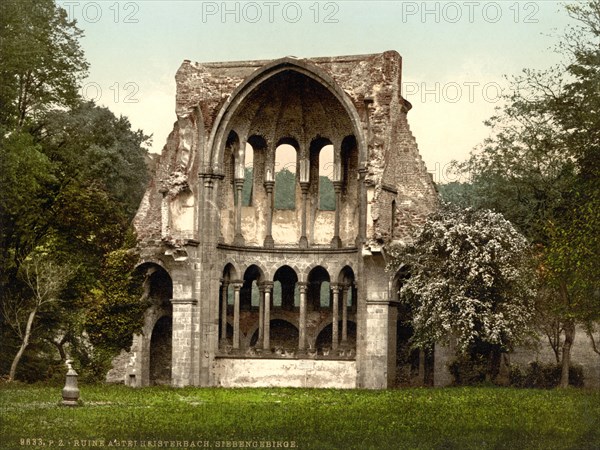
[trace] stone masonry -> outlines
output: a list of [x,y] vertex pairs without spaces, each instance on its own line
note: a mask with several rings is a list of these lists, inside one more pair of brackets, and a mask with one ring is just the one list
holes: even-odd
[[[401,96],[401,57],[396,51],[378,54],[304,59],[288,57],[270,61],[195,63],[185,60],[177,72],[176,119],[134,222],[139,241],[140,259],[138,270],[145,274],[145,296],[150,303],[142,333],[135,338],[123,376],[128,385],[138,386],[161,383],[153,374],[164,373],[165,351],[171,351],[171,384],[175,386],[301,386],[386,388],[395,382],[397,305],[386,267],[385,244],[405,238],[437,206],[437,193],[405,118],[412,105]],[[282,162],[294,174],[292,208],[278,208],[274,203]],[[335,210],[321,209],[319,199],[325,148],[332,153],[329,176],[335,196]],[[243,183],[250,183],[251,201],[242,200]],[[285,147],[288,160],[277,159]],[[162,350],[153,352],[152,345],[160,345]],[[245,172],[251,160],[250,179]]]

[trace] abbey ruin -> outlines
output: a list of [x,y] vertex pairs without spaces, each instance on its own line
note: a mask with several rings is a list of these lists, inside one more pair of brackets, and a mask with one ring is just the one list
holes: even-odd
[[[266,386],[384,388],[395,385],[398,349],[406,335],[399,320],[398,279],[386,271],[386,244],[407,238],[412,229],[422,223],[438,202],[435,186],[421,158],[406,118],[411,106],[401,95],[401,57],[396,51],[378,54],[304,59],[289,57],[268,61],[197,63],[185,60],[177,72],[176,119],[134,222],[141,254],[138,268],[145,276],[144,300],[149,302],[142,333],[135,336],[121,375],[127,385],[142,386],[161,383],[176,386]],[[427,370],[434,386],[451,382],[446,366],[449,350],[436,346],[433,356],[417,355],[416,365],[422,382]],[[286,203],[280,197],[285,188],[289,191]]]

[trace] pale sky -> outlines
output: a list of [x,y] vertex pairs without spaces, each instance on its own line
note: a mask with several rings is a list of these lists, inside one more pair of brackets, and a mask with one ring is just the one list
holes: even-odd
[[281,58],[287,55],[302,57],[379,53],[388,50],[397,50],[403,57],[403,96],[413,104],[408,119],[425,163],[437,182],[451,181],[443,170],[452,159],[464,160],[472,148],[483,141],[489,130],[482,124],[499,104],[498,95],[507,85],[503,75],[516,75],[524,68],[545,69],[561,60],[553,50],[560,34],[571,21],[559,2],[549,1],[362,1],[309,2],[266,1],[262,2],[148,1],[73,1],[58,1],[85,32],[81,42],[91,68],[83,90],[84,96],[129,118],[133,127],[153,136],[151,151],[160,152],[175,120],[175,73],[184,59],[201,62]]

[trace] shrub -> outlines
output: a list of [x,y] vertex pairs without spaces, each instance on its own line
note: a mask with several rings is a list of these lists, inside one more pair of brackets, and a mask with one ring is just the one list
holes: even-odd
[[459,355],[449,366],[449,370],[454,379],[454,384],[458,386],[465,386],[481,384],[486,381],[486,374],[488,369],[488,365],[483,355]]
[[[529,364],[524,371],[522,367],[515,365],[511,366],[510,371],[510,385],[514,387],[527,388],[536,388],[549,389],[557,387],[559,385],[561,374],[561,365],[553,363],[542,363],[535,361]],[[569,385],[576,387],[583,387],[584,381],[582,366],[571,366],[569,369]]]

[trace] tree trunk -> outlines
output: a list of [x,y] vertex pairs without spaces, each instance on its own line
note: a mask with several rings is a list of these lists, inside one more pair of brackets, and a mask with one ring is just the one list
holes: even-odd
[[10,368],[9,377],[8,381],[13,382],[15,377],[17,367],[24,352],[29,343],[31,332],[33,322],[37,313],[37,306],[29,314],[22,343],[17,353],[14,358]]
[[61,361],[62,362],[66,361],[67,357],[64,347],[64,345],[66,341],[66,334],[65,336],[58,341],[58,342],[53,339],[49,339],[49,342],[53,344],[57,349],[59,353]]
[[485,378],[485,382],[495,382],[499,372],[501,356],[501,352],[499,346],[493,345],[488,355],[488,363],[487,372]]
[[420,347],[419,352],[419,360],[418,373],[419,385],[421,386],[425,386],[425,360],[426,354],[424,349]]
[[575,326],[574,321],[570,320],[564,324],[565,340],[563,345],[562,360],[562,365],[560,385],[561,388],[566,388],[569,384],[569,373],[571,354],[571,349],[574,341],[575,335]]

